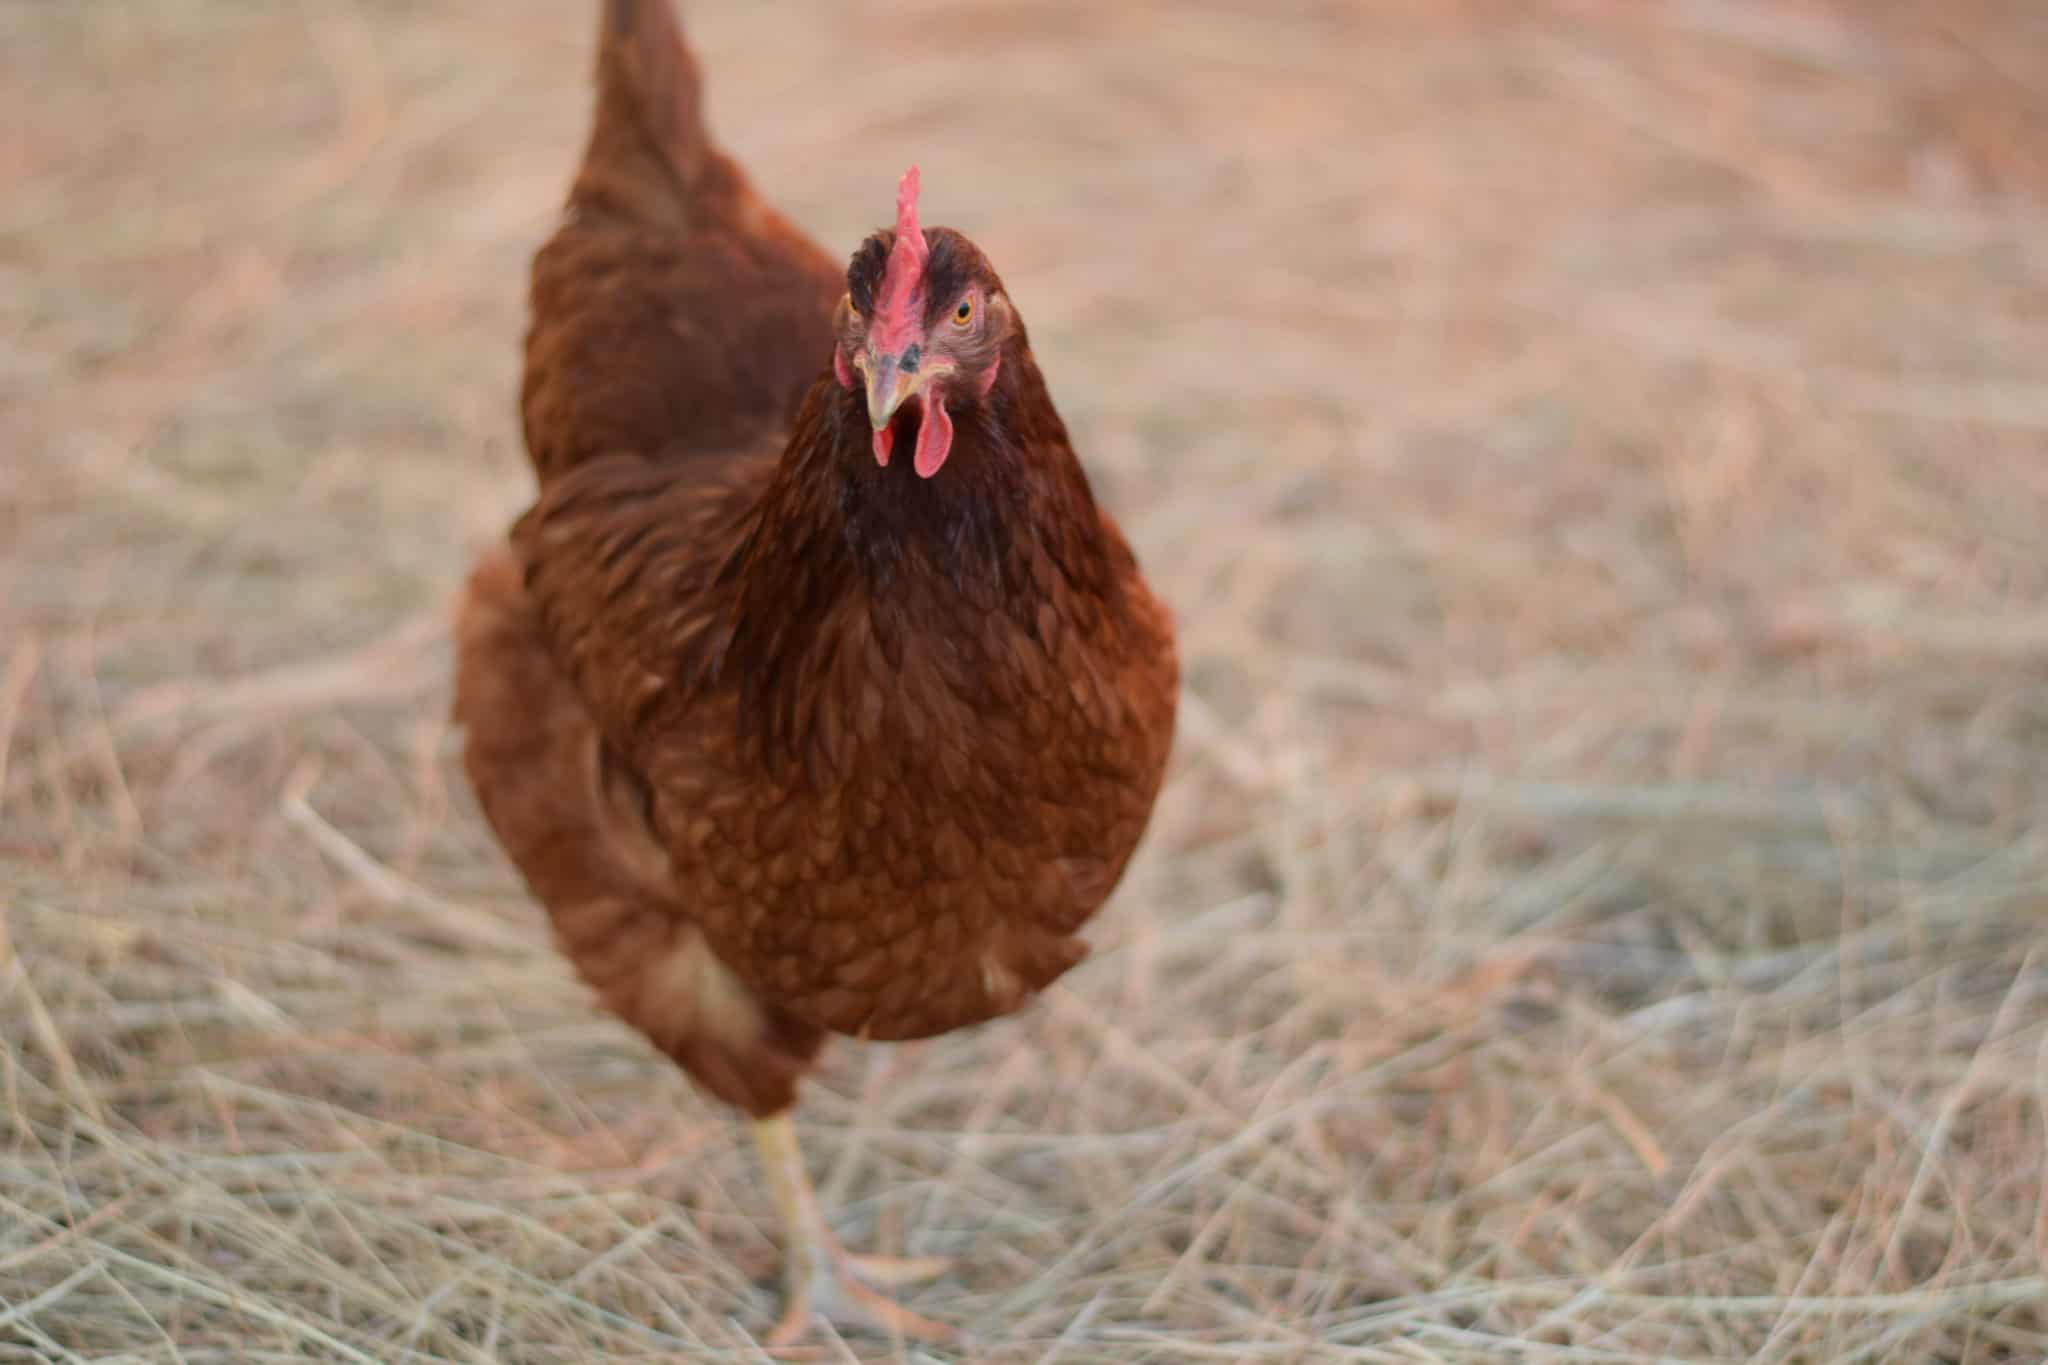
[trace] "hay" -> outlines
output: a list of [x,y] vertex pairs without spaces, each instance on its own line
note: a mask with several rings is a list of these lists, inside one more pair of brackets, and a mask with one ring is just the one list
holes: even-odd
[[[1026,1017],[919,1048],[840,1047],[799,1112],[811,1159],[849,1242],[960,1259],[914,1306],[978,1328],[991,1361],[2002,1361],[2048,1354],[2042,1190],[2048,1060],[2048,82],[2048,23],[2027,3],[1412,2],[1362,6],[689,6],[719,130],[798,219],[841,248],[886,214],[895,173],[920,160],[932,219],[966,227],[1004,269],[1077,440],[1182,620],[1188,687],[1182,745],[1146,851],[1096,934],[1098,953]],[[735,1125],[576,987],[473,809],[446,722],[447,596],[527,495],[512,401],[526,257],[546,232],[586,121],[587,5],[542,3],[83,6],[4,0],[0,28],[0,1359],[506,1361],[761,1358],[773,1217]],[[859,1339],[815,1358],[889,1358]]]

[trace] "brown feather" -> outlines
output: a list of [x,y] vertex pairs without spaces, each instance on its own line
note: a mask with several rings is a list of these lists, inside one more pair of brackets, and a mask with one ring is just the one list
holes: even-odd
[[480,563],[468,583],[458,631],[456,715],[467,726],[466,769],[492,827],[551,916],[559,945],[609,1008],[639,1028],[714,1096],[757,1115],[785,1110],[824,1040],[821,1031],[763,1003],[720,963],[684,906],[677,902],[666,850],[645,821],[650,808],[644,786],[609,754],[591,723],[589,712],[547,655],[512,556],[500,550]]
[[[513,531],[513,555],[488,558],[472,577],[460,627],[457,712],[469,731],[468,769],[493,828],[554,920],[559,942],[610,1007],[660,1045],[713,1094],[760,1114],[785,1106],[825,1032],[907,1039],[965,1026],[1014,1010],[1086,954],[1076,933],[1114,888],[1148,818],[1171,742],[1178,675],[1170,624],[1114,523],[1098,509],[999,278],[964,236],[929,229],[934,267],[950,284],[975,284],[998,309],[993,387],[953,401],[953,453],[934,478],[873,460],[864,397],[832,379],[835,301],[848,286],[814,246],[763,205],[695,123],[696,72],[659,0],[612,1],[604,31],[597,122],[565,223],[536,259],[524,415],[542,495]],[[853,265],[856,300],[877,242],[870,238]]]
[[[936,481],[869,461],[857,398],[820,379],[781,461],[733,461],[716,480],[619,456],[590,462],[555,482],[514,534],[545,636],[600,731],[652,790],[653,822],[672,860],[674,893],[743,982],[793,1015],[831,1031],[885,1038],[939,1033],[1009,1011],[1083,955],[1074,933],[1112,888],[1148,817],[1171,738],[1176,675],[1169,623],[1063,442],[1013,449],[996,422],[964,424],[960,453]],[[959,533],[953,498],[991,501],[1016,520],[1000,533]],[[1018,414],[1045,400],[1035,366],[1020,348],[1003,399]],[[870,502],[926,497],[931,507],[895,507],[856,532]],[[1016,425],[1049,434],[1057,423],[1041,413]]]
[[736,163],[713,146],[701,123],[698,66],[678,34],[668,0],[605,0],[597,66],[598,96],[592,134],[558,227],[533,262],[522,413],[528,452],[543,483],[595,454],[625,451],[647,456],[725,451],[784,428],[831,343],[831,309],[845,286],[833,259],[760,197]]

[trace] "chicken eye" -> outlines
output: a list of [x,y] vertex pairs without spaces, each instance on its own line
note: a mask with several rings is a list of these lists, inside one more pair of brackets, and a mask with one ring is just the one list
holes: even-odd
[[961,298],[953,314],[953,322],[958,327],[965,327],[972,319],[974,311],[973,300],[971,296]]

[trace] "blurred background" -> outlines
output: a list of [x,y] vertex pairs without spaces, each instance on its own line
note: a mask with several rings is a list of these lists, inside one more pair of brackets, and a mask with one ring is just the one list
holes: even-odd
[[[896,174],[921,162],[927,219],[969,231],[1002,270],[1090,471],[1181,620],[1186,679],[1178,756],[1144,853],[1093,933],[1097,954],[1023,1017],[922,1047],[841,1047],[798,1113],[849,1242],[961,1258],[914,1306],[979,1328],[995,1360],[2025,1361],[2048,1355],[2042,1190],[2048,1057],[2048,10],[2028,0],[1387,0],[1383,3],[691,3],[714,129],[773,199],[836,253],[889,219]],[[549,231],[587,126],[593,5],[552,0],[0,4],[0,1359],[463,1361],[748,1357],[771,1317],[772,1212],[735,1124],[577,987],[472,806],[447,721],[448,611],[466,565],[528,500],[514,401],[527,258]]]

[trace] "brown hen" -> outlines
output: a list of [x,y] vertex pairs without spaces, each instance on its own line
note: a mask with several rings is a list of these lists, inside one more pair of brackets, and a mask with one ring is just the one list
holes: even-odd
[[1075,934],[1111,892],[1147,821],[1171,742],[1178,675],[1171,626],[1113,521],[1096,506],[1001,279],[959,232],[919,228],[915,168],[899,188],[897,224],[868,238],[844,272],[761,199],[703,131],[696,69],[665,0],[606,0],[600,34],[595,126],[559,229],[535,259],[522,409],[540,498],[471,577],[460,619],[456,702],[471,780],[493,829],[552,919],[560,945],[603,999],[713,1095],[754,1115],[762,1159],[786,1221],[787,1340],[816,1313],[910,1335],[946,1335],[866,1285],[938,1268],[846,1257],[816,1209],[786,1114],[827,1033],[904,1040],[964,1027],[1013,1011],[1086,954]]

